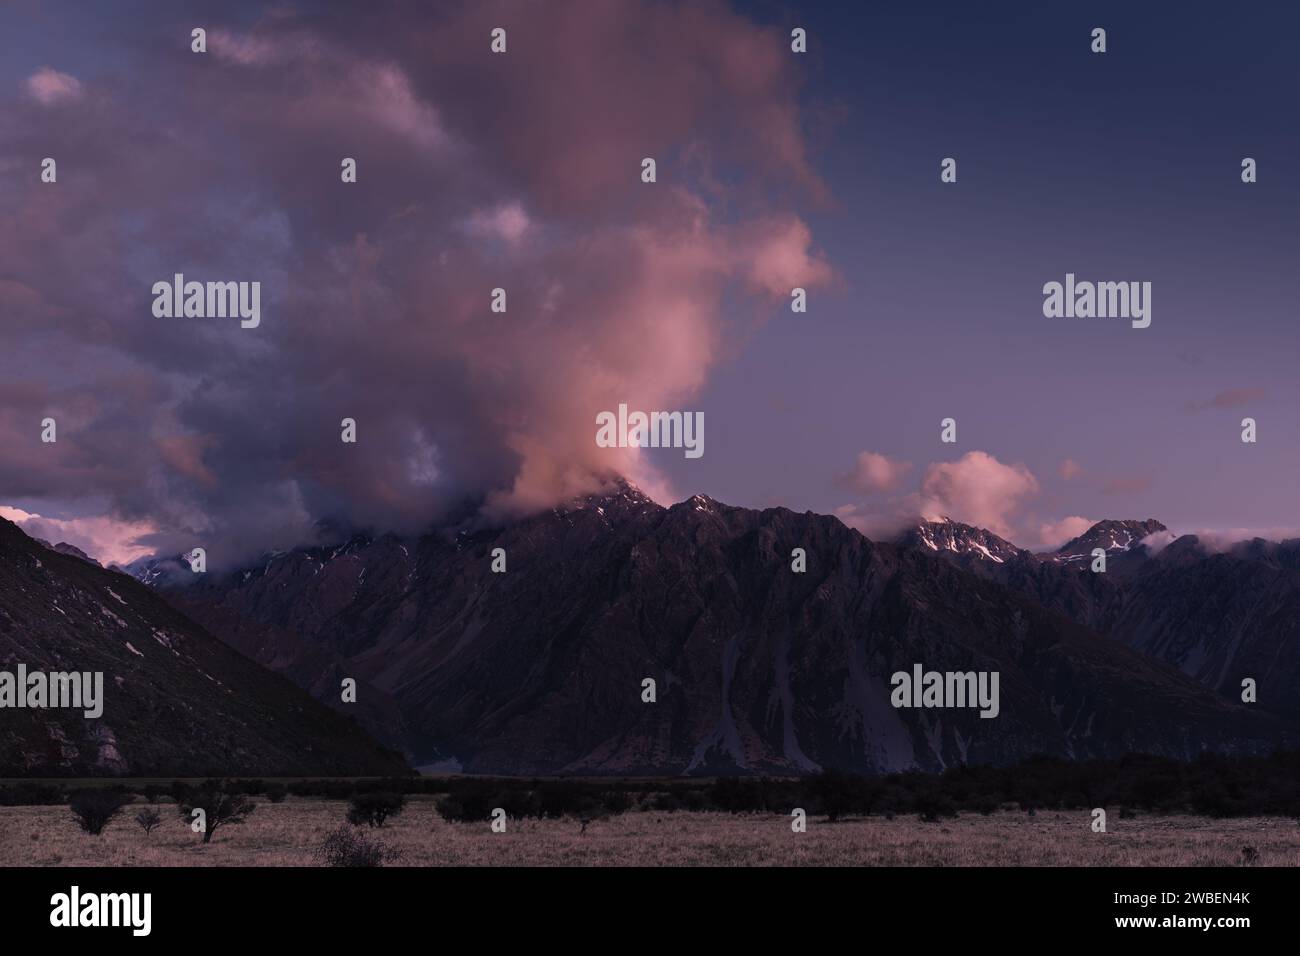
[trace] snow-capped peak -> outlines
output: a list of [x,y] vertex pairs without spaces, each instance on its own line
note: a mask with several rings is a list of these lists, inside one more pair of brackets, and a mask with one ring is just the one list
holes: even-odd
[[1089,560],[1094,550],[1100,548],[1108,553],[1128,551],[1149,535],[1168,530],[1165,525],[1155,519],[1137,520],[1119,520],[1107,519],[1096,523],[1081,535],[1067,542],[1050,557],[1060,562],[1071,562]]
[[957,555],[968,555],[980,560],[987,560],[997,563],[1004,563],[1019,554],[1022,550],[992,532],[956,521],[947,516],[941,516],[934,520],[924,520],[901,535],[898,540],[901,544],[923,547],[934,552],[947,552]]

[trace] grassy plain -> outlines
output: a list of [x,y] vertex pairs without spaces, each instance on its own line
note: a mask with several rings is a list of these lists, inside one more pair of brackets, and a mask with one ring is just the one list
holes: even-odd
[[[1009,809],[986,816],[971,813],[938,822],[922,822],[915,816],[853,818],[833,823],[811,816],[805,833],[792,833],[789,815],[704,812],[634,812],[592,820],[584,833],[574,818],[509,820],[506,833],[492,833],[487,823],[448,823],[437,814],[433,796],[412,796],[405,810],[382,828],[364,831],[401,851],[400,866],[628,865],[699,866],[837,865],[842,866],[973,866],[996,865],[1087,866],[1206,866],[1247,865],[1300,866],[1300,827],[1294,819],[1271,817],[1220,819],[1182,815],[1123,818],[1111,813],[1106,833],[1092,833],[1089,813],[1042,811],[1033,816]],[[149,805],[141,799],[128,807],[98,836],[83,835],[66,806],[0,807],[0,866],[316,866],[312,852],[328,831],[344,824],[345,801],[291,797],[278,804],[256,799],[257,809],[245,824],[221,828],[205,847],[166,799],[157,805],[163,823],[147,836],[134,821],[135,813]]]

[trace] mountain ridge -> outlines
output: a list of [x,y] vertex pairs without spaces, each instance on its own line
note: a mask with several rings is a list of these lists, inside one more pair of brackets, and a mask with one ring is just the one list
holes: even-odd
[[0,518],[0,671],[103,673],[103,715],[87,719],[81,709],[7,707],[0,711],[0,763],[7,775],[40,776],[132,775],[143,776],[401,774],[409,771],[400,757],[379,747],[351,720],[335,715],[283,677],[257,665],[199,627],[129,575],[103,568],[79,556],[42,546],[12,523]]
[[[274,557],[264,567],[212,575],[164,591],[169,600],[243,651],[292,675],[304,687],[328,686],[329,669],[343,665],[396,709],[397,719],[371,729],[391,742],[400,741],[417,764],[439,763],[481,773],[625,773],[806,772],[828,766],[867,772],[1014,760],[1039,752],[1070,756],[1113,755],[1134,750],[1190,756],[1202,748],[1261,753],[1292,737],[1290,724],[1215,696],[1189,678],[1020,595],[1015,589],[903,544],[871,541],[830,515],[736,508],[700,494],[666,508],[624,485],[504,526],[410,538],[359,539],[347,550],[301,549]],[[919,663],[942,671],[997,670],[1002,674],[1002,712],[994,721],[969,711],[933,713],[890,706],[888,675]],[[1014,559],[996,567],[1046,566],[1018,548]],[[654,705],[641,702],[642,682],[649,677],[659,689]],[[794,548],[804,548],[808,571],[792,571]],[[506,572],[491,571],[497,548],[505,551]]]

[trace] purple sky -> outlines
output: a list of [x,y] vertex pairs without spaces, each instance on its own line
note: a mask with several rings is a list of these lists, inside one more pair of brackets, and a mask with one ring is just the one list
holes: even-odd
[[[1058,543],[1101,517],[1157,517],[1176,529],[1291,531],[1300,457],[1293,280],[1300,192],[1287,166],[1299,152],[1290,99],[1300,69],[1285,51],[1297,14],[1282,12],[1224,25],[1209,7],[1138,13],[1106,4],[1079,15],[1010,8],[994,15],[936,6],[885,17],[860,4],[503,2],[383,5],[360,15],[354,4],[115,4],[112,10],[20,1],[0,11],[0,272],[0,514],[110,560],[207,544],[213,565],[309,540],[318,520],[411,532],[474,495],[496,519],[546,506],[621,470],[666,502],[702,492],[733,504],[829,511],[874,534],[918,513],[947,513],[1036,548]],[[706,454],[597,448],[594,416],[623,402],[636,410],[703,410]],[[261,281],[263,323],[153,317],[151,285],[179,271],[189,279]],[[1080,279],[1152,282],[1151,328],[1116,319],[1044,319],[1041,287],[1073,271]],[[790,52],[789,28],[808,28],[809,53]],[[1091,27],[1108,28],[1108,53],[1089,53]],[[809,312],[790,313],[789,289],[809,289]],[[1240,183],[1241,157],[1258,159],[1259,183]],[[192,27],[208,29],[208,54],[189,52]],[[338,441],[343,416],[358,420],[358,444]],[[358,159],[359,182],[339,182],[342,157]],[[939,182],[942,157],[958,159],[958,183]],[[958,443],[940,444],[939,421],[957,419]],[[39,182],[43,157],[58,159],[58,183]],[[1242,444],[1239,421],[1258,419],[1259,442]],[[508,29],[507,53],[488,50],[494,26]],[[43,417],[58,420],[58,443],[40,443]],[[658,183],[639,181],[644,156],[657,158]],[[489,311],[492,288],[507,289],[507,314]]]

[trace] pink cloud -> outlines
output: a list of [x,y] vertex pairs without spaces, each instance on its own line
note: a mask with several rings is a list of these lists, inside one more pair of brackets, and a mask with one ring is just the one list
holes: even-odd
[[858,504],[847,504],[834,509],[834,514],[847,526],[876,541],[887,541],[893,539],[900,533],[921,519],[918,515],[903,508],[888,507],[874,508]]
[[1148,491],[1153,485],[1153,480],[1150,476],[1140,475],[1123,476],[1110,479],[1105,482],[1102,489],[1102,493],[1108,495],[1136,495]]
[[[0,396],[30,380],[44,384],[17,404],[0,401],[0,484],[25,501],[106,497],[111,513],[158,526],[161,549],[213,543],[212,554],[296,544],[322,518],[396,530],[420,529],[471,497],[499,514],[545,507],[621,471],[652,494],[672,497],[655,466],[679,450],[599,449],[595,415],[617,408],[688,410],[739,331],[788,307],[791,287],[815,288],[833,278],[800,211],[827,198],[806,156],[798,63],[782,30],[757,24],[720,3],[584,0],[540,5],[479,1],[396,8],[380,5],[363,19],[330,5],[284,5],[243,29],[209,32],[214,70],[180,82],[143,39],[131,68],[106,90],[83,146],[98,158],[54,191],[30,178],[10,182],[0,246],[0,299],[16,321],[41,331],[0,349]],[[219,275],[261,279],[267,319],[254,335],[223,324],[153,321],[142,292],[182,258]],[[58,114],[0,108],[0,139],[44,141],[61,133]],[[41,447],[35,426],[46,413],[59,418],[59,443]],[[341,446],[336,425],[345,414],[359,421],[359,445]],[[488,52],[490,29],[509,26],[509,54]],[[489,291],[508,289],[508,315],[488,311]],[[657,158],[659,182],[640,183],[640,160]],[[339,160],[357,158],[358,183],[340,182]],[[183,138],[158,135],[204,115]]]
[[25,84],[28,93],[41,104],[46,106],[80,98],[82,91],[82,84],[73,76],[44,66],[27,78]]
[[1072,459],[1068,458],[1062,461],[1058,469],[1058,473],[1061,478],[1067,481],[1071,480],[1080,475],[1083,471],[1082,466]]
[[[476,325],[473,339],[463,343],[465,360],[476,366],[506,362],[527,401],[497,414],[510,416],[510,446],[521,457],[521,469],[509,492],[492,496],[493,510],[528,510],[592,488],[610,471],[627,475],[653,497],[655,488],[672,498],[654,466],[654,457],[666,452],[641,449],[599,449],[595,444],[595,415],[624,403],[637,410],[682,409],[698,391],[718,358],[725,325],[717,306],[729,285],[750,278],[754,260],[774,247],[788,250],[809,236],[799,220],[768,220],[750,226],[743,235],[730,228],[712,229],[694,218],[674,228],[610,230],[564,255],[581,257],[582,267],[571,261],[559,273],[569,275],[564,289],[553,294],[552,310],[566,316],[589,315],[591,321],[542,322],[505,341]],[[813,285],[821,279],[821,266],[805,254],[785,260],[786,280]],[[769,299],[784,299],[789,288],[770,292]],[[600,321],[603,316],[617,316],[619,321]],[[762,297],[767,288],[752,290]]]
[[759,224],[756,229],[756,240],[748,243],[741,242],[738,247],[740,256],[745,260],[749,279],[754,287],[772,296],[788,296],[795,287],[825,284],[832,276],[830,266],[811,252],[811,232],[803,222],[796,218]]
[[1240,388],[1221,391],[1208,400],[1188,403],[1189,410],[1201,410],[1211,408],[1232,408],[1244,406],[1260,400],[1266,397],[1268,393],[1266,389],[1258,388]]
[[869,451],[863,451],[858,456],[853,469],[836,480],[840,485],[864,494],[893,491],[898,487],[904,476],[912,467],[910,462],[892,459],[885,455]]
[[519,202],[501,203],[493,208],[476,210],[470,217],[466,225],[471,234],[481,237],[501,240],[511,244],[518,243],[530,229],[531,221]]
[[1082,534],[1096,523],[1091,519],[1078,516],[1069,516],[1058,521],[1042,523],[1039,528],[1039,538],[1042,545],[1049,548],[1055,548]]
[[1024,499],[1037,493],[1039,489],[1038,481],[1024,464],[1006,465],[984,451],[971,451],[954,462],[934,463],[929,466],[922,483],[920,494],[922,513],[927,517],[945,516],[987,529],[1007,538],[1012,535],[1011,517],[1022,507]]
[[202,459],[204,450],[214,442],[214,438],[189,435],[174,435],[158,439],[157,444],[161,460],[176,472],[209,487],[214,487],[218,481],[217,477]]
[[107,515],[64,519],[55,519],[7,506],[0,506],[0,516],[17,524],[31,537],[43,539],[53,545],[65,542],[78,548],[106,566],[115,563],[122,565],[153,552],[154,548],[137,544],[137,540],[155,532],[156,528],[147,522],[125,521]]
[[[610,214],[628,207],[629,199],[651,207],[664,189],[647,188],[629,198],[627,186],[638,181],[640,159],[653,155],[659,162],[660,188],[682,181],[671,160],[675,152],[704,144],[716,163],[740,163],[760,175],[823,197],[825,188],[808,163],[797,95],[802,82],[781,30],[757,25],[717,3],[662,3],[638,0],[602,1],[534,5],[500,2],[462,4],[444,27],[414,33],[412,53],[432,76],[453,76],[480,95],[446,102],[447,115],[458,125],[471,125],[464,113],[476,112],[472,125],[489,129],[512,176],[525,183],[543,212],[568,216],[576,212]],[[507,21],[511,40],[508,54],[485,57],[483,37]]]

